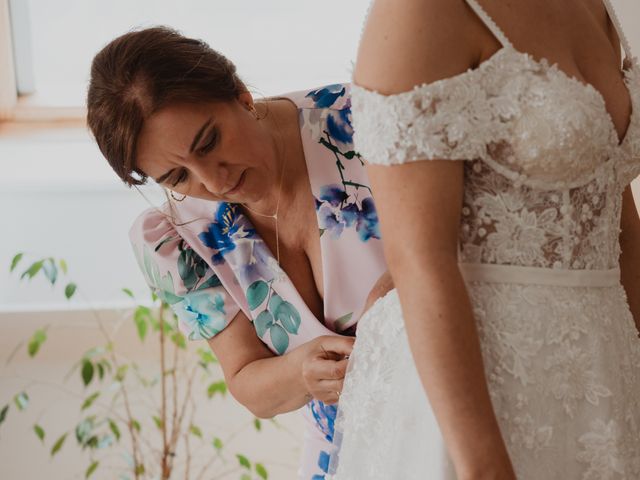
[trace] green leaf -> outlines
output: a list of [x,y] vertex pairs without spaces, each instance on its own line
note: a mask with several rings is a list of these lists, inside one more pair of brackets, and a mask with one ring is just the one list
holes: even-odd
[[101,381],[104,377],[105,372],[105,368],[102,362],[96,363],[96,365],[98,371],[98,375]]
[[14,400],[14,402],[20,411],[23,411],[28,406],[29,402],[29,398],[26,392],[22,392],[20,393],[15,395]]
[[218,361],[211,350],[207,349],[200,348],[196,351],[200,357],[201,361],[206,364],[213,363],[218,363]]
[[93,461],[89,466],[86,471],[85,474],[85,479],[87,479],[94,473],[97,468],[99,464],[99,461]]
[[148,329],[148,325],[149,319],[151,315],[150,310],[146,307],[139,307],[135,310],[134,317],[134,322],[136,325],[138,335],[141,341],[144,341]]
[[207,392],[208,397],[211,398],[217,393],[219,393],[223,396],[225,396],[227,392],[227,386],[225,381],[219,381],[213,383],[209,385]]
[[267,296],[269,291],[269,287],[267,283],[262,280],[258,280],[253,283],[247,288],[247,292],[246,294],[249,307],[252,310],[256,309],[265,299]]
[[78,286],[74,283],[70,283],[66,285],[65,290],[65,296],[68,300],[69,299],[75,294],[77,287]]
[[181,332],[177,331],[171,335],[171,339],[175,345],[182,349],[186,349],[187,347],[185,336],[181,333]]
[[65,275],[68,273],[68,269],[66,261],[63,259],[59,259],[59,263],[58,261],[61,270],[62,270]]
[[215,449],[219,451],[223,448],[223,443],[221,439],[217,437],[215,437],[212,443]]
[[51,456],[54,456],[62,447],[68,434],[67,432],[60,437],[58,439],[53,446],[51,450]]
[[114,435],[117,441],[121,440],[120,439],[121,434],[119,428],[115,422],[111,419],[108,419],[109,428]]
[[259,337],[262,338],[265,334],[268,329],[274,324],[274,318],[272,314],[268,310],[264,310],[258,315],[254,321],[254,326]]
[[116,381],[122,382],[124,379],[128,370],[129,366],[125,364],[120,366],[119,366],[114,377]]
[[84,360],[82,365],[81,374],[83,382],[85,387],[90,383],[93,377],[94,373],[94,368],[93,363],[87,360]]
[[289,338],[287,333],[284,328],[277,324],[273,324],[269,329],[271,341],[273,345],[277,352],[281,355],[285,353],[289,345]]
[[212,275],[212,276],[199,286],[198,287],[195,291],[199,291],[204,290],[210,288],[214,288],[222,285],[221,281],[217,275]]
[[255,470],[259,477],[265,480],[269,479],[268,478],[268,473],[266,469],[263,464],[259,463],[255,463]]
[[33,429],[35,433],[42,442],[44,442],[45,435],[45,431],[44,430],[40,425],[36,424],[33,427]]
[[254,420],[254,427],[257,431],[261,431],[262,426],[261,421],[260,419],[256,417]]
[[95,426],[95,416],[91,416],[84,419],[76,425],[75,433],[77,441],[81,446],[86,447],[88,442],[91,438],[91,434]]
[[49,258],[43,262],[42,269],[46,277],[53,286],[57,279],[58,273],[58,269],[53,259]]
[[195,425],[191,424],[189,428],[190,433],[197,437],[202,438],[202,432],[200,428]]
[[44,261],[40,259],[40,261],[35,262],[26,270],[22,273],[21,278],[22,279],[26,278],[27,276],[30,280],[31,279],[39,272],[43,265]]
[[144,464],[138,464],[135,469],[135,473],[139,475],[144,475],[145,471],[145,469]]
[[342,330],[345,324],[349,322],[353,315],[353,311],[349,313],[344,315],[336,319],[334,323],[337,329],[338,330]]
[[99,396],[100,392],[98,391],[89,396],[83,403],[81,407],[81,411],[85,410],[90,407]]
[[17,253],[13,258],[11,262],[10,268],[10,272],[13,272],[17,266],[19,262],[20,262],[24,255],[23,253]]
[[280,322],[286,331],[292,334],[297,334],[299,327],[301,323],[301,318],[299,313],[295,307],[290,302],[284,301],[279,305],[275,315],[276,319]]
[[46,329],[39,329],[34,332],[28,346],[28,352],[30,357],[34,357],[39,350],[42,344],[46,341],[47,337]]
[[153,416],[154,423],[155,423],[158,429],[162,429],[163,423],[161,419],[157,416]]
[[245,468],[250,469],[251,469],[251,464],[247,457],[241,454],[236,454],[236,456],[238,460],[240,465]]
[[271,297],[268,303],[268,307],[269,311],[270,311],[275,314],[275,313],[280,305],[283,301],[282,297],[274,293]]
[[2,424],[5,420],[9,409],[9,405],[8,404],[4,406],[0,412],[0,424]]
[[131,422],[132,428],[139,432],[141,431],[141,426],[139,422],[135,419],[134,418]]
[[122,292],[123,292],[128,296],[133,299],[135,298],[133,293],[132,290],[131,290],[127,288],[122,288]]

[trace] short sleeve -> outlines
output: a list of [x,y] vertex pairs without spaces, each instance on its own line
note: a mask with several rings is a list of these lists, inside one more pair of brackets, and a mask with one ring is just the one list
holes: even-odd
[[474,76],[475,71],[468,71],[459,76],[416,87],[410,91],[389,95],[385,95],[354,85],[352,87],[352,111],[355,146],[369,163],[387,165],[400,164],[420,160],[474,160],[486,156],[488,145],[508,136],[508,130],[498,117],[495,103],[490,91],[479,76]]
[[169,304],[177,316],[180,330],[191,340],[209,339],[223,330],[237,314],[240,309],[222,284],[220,279],[211,268],[176,231],[167,216],[158,209],[149,209],[137,218],[130,231],[130,239],[138,262],[148,284],[160,299]]

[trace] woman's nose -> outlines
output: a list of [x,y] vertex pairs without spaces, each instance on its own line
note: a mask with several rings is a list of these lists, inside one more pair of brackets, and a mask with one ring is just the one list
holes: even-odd
[[207,191],[215,195],[219,195],[225,192],[228,187],[229,179],[229,170],[225,163],[211,161],[205,162],[194,162],[191,166],[192,174],[197,178]]

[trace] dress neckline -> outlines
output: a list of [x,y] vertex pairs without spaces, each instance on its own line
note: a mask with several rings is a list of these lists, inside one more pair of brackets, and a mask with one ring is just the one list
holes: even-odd
[[583,81],[567,73],[556,63],[552,63],[546,58],[535,59],[531,54],[518,50],[509,43],[501,47],[486,60],[481,63],[476,68],[470,69],[455,75],[428,83],[426,82],[415,86],[410,90],[393,94],[385,95],[354,83],[352,89],[385,97],[399,97],[412,95],[417,91],[422,91],[437,88],[441,88],[451,82],[456,82],[482,73],[503,56],[510,54],[530,62],[539,67],[553,73],[563,80],[571,83],[591,94],[597,99],[601,113],[604,117],[610,131],[610,142],[612,147],[623,148],[631,136],[637,115],[637,111],[640,106],[635,105],[631,82],[632,77],[636,74],[637,62],[635,58],[629,60],[626,67],[621,69],[626,87],[629,93],[631,104],[631,112],[624,135],[620,138],[610,113],[606,107],[606,102],[601,92],[591,84]]
[[595,94],[604,111],[607,122],[612,129],[618,148],[624,144],[630,129],[633,120],[635,109],[633,103],[633,97],[626,80],[626,74],[634,65],[630,45],[622,28],[614,7],[609,0],[603,0],[603,4],[624,49],[625,57],[621,72],[624,76],[625,84],[631,101],[631,112],[627,121],[625,130],[621,136],[618,132],[611,114],[607,108],[606,101],[602,92],[590,83],[579,79],[563,70],[557,62],[552,63],[544,57],[537,60],[530,54],[515,48],[509,38],[482,6],[475,0],[465,0],[468,5],[502,45],[502,49],[508,48],[519,54],[525,55],[535,63],[556,72],[571,82],[577,83],[587,90],[592,90]]

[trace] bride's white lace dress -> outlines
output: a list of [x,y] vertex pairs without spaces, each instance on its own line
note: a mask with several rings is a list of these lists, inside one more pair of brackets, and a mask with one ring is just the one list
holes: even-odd
[[[640,172],[640,66],[632,59],[627,41],[619,31],[626,53],[625,80],[632,99],[633,114],[625,137],[620,140],[601,94],[596,89],[564,74],[560,69],[516,50],[475,1],[467,0],[504,46],[476,70],[389,97],[358,87],[353,87],[353,117],[359,151],[373,164],[396,164],[432,158],[465,161],[464,194],[460,240],[460,265],[473,306],[493,405],[519,480],[575,480],[640,479],[640,342],[619,277],[619,240],[622,192]],[[439,431],[411,357],[397,295],[394,290],[376,304],[359,323],[357,340],[341,398],[336,428],[340,452],[337,456],[337,480],[455,479]],[[607,0],[610,17],[619,25]]]

